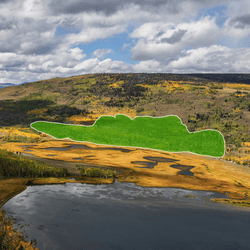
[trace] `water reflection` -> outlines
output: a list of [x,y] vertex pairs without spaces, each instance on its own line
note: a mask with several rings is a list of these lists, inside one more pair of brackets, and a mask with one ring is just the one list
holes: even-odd
[[178,174],[191,176],[195,176],[194,175],[190,170],[196,166],[191,166],[185,165],[175,164],[177,165],[172,165],[169,167],[175,168],[183,171],[178,172]]
[[[128,200],[134,200],[133,203],[147,204],[162,205],[166,205],[169,201],[200,204],[208,202],[212,198],[228,198],[228,196],[224,194],[214,192],[194,190],[189,190],[178,188],[157,188],[137,186],[133,183],[121,183],[116,180],[114,184],[101,184],[95,185],[76,183],[69,183],[57,185],[56,184],[50,185],[46,185],[28,186],[26,190],[12,199],[3,206],[6,206],[9,202],[10,204],[22,207],[30,207],[35,205],[37,201],[41,202],[41,200],[63,195],[62,198],[69,201],[77,197],[79,198],[101,200],[113,200],[128,203]],[[185,197],[189,195],[196,196],[196,200]],[[24,201],[25,205],[20,203]],[[214,203],[210,201],[210,203],[214,205]],[[47,203],[47,200],[42,201]]]
[[155,157],[147,156],[142,158],[146,159],[150,161],[161,162],[171,162],[180,161],[172,158],[166,157]]
[[[160,162],[171,162],[180,161],[175,159],[166,157],[156,157],[146,156],[142,158],[149,160],[147,161],[133,161],[130,163],[134,164],[146,166],[147,167],[143,167],[135,166],[135,167],[139,168],[143,168],[152,169]],[[170,167],[175,168],[182,170],[183,171],[178,172],[178,174],[191,176],[195,176],[194,175],[190,170],[191,169],[195,167],[195,166],[182,165],[178,164],[175,164],[170,166]]]
[[[17,223],[30,224],[26,231],[30,240],[35,238],[38,243],[37,247],[43,250],[43,243],[47,244],[46,249],[66,250],[71,249],[172,249],[181,250],[185,241],[185,250],[198,249],[248,249],[250,241],[248,236],[250,219],[250,213],[240,214],[235,213],[224,204],[213,203],[210,199],[228,197],[226,195],[213,192],[190,190],[175,188],[154,188],[137,186],[132,183],[122,183],[116,182],[112,184],[92,185],[77,183],[68,183],[60,185],[28,186],[26,190],[8,201],[2,208],[17,219]],[[187,197],[189,195],[197,196],[197,198]]]
[[66,151],[70,149],[83,149],[100,150],[116,150],[126,153],[133,151],[128,149],[122,148],[109,148],[105,147],[99,148],[93,148],[86,145],[78,144],[64,144],[68,146],[66,147],[53,147],[43,148],[46,150],[51,150],[62,151]]
[[180,161],[178,160],[166,157],[158,157],[144,156],[146,157],[142,157],[147,160],[149,161],[133,161],[130,163],[134,164],[143,165],[147,167],[143,167],[135,166],[135,167],[139,168],[143,168],[152,169],[160,162],[171,162]]
[[144,165],[148,167],[144,167],[134,166],[138,168],[143,168],[152,169],[158,164],[157,162],[143,161],[132,161],[131,163],[133,164]]

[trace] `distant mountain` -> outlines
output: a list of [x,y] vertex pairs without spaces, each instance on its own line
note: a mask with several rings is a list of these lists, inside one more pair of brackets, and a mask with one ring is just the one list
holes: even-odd
[[12,86],[16,86],[16,84],[8,83],[0,83],[0,89],[3,88]]

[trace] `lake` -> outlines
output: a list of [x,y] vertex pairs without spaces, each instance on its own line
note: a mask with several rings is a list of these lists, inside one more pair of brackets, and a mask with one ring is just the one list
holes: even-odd
[[[213,192],[189,190],[174,188],[157,188],[136,186],[132,183],[122,183],[116,182],[114,184],[96,185],[76,183],[69,183],[62,185],[28,186],[26,190],[8,201],[2,208],[15,218],[17,223],[30,224],[26,231],[30,240],[36,239],[40,250],[64,250],[124,249],[136,249],[201,250],[205,249],[222,250],[236,249],[240,250],[249,249],[250,243],[249,233],[250,229],[250,208],[245,208],[212,202],[210,198],[227,198],[227,195]],[[190,195],[195,197],[186,197]]]

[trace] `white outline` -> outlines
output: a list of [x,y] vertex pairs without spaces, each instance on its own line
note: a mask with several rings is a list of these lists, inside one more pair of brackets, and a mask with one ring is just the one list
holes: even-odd
[[[93,125],[85,125],[73,124],[69,124],[54,122],[40,121],[36,121],[30,124],[30,127],[35,130],[39,132],[41,132],[54,138],[55,139],[59,140],[63,140],[68,139],[74,142],[84,142],[91,143],[97,145],[111,146],[120,147],[125,147],[145,149],[153,150],[170,153],[185,153],[187,152],[195,155],[209,157],[215,158],[219,159],[225,156],[226,148],[226,143],[224,137],[221,133],[220,131],[213,129],[209,129],[192,132],[190,132],[185,124],[183,124],[181,118],[176,115],[170,115],[157,117],[147,116],[137,116],[133,118],[129,117],[128,115],[120,114],[115,114],[114,116],[110,115],[102,115],[97,119],[96,120]],[[87,127],[93,127],[97,121],[98,120],[103,116],[107,116],[116,118],[117,115],[122,115],[126,116],[132,120],[135,118],[140,117],[160,118],[171,116],[175,116],[179,118],[181,122],[182,125],[185,126],[189,134],[204,131],[209,131],[207,130],[215,131],[219,132],[222,136],[224,140],[224,155],[221,157],[216,157],[214,156],[197,154],[189,151],[173,152],[161,150],[159,149],[145,148],[141,147],[125,146],[110,145],[104,144],[100,144],[87,141],[75,141],[68,137],[67,138],[59,139],[43,132],[41,131],[39,131],[32,127],[31,126],[33,123],[38,122],[54,123],[66,125],[82,126]]]

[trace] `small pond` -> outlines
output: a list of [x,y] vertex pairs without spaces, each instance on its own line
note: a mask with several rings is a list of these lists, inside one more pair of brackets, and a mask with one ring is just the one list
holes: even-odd
[[209,199],[227,197],[227,195],[213,192],[189,190],[174,188],[154,188],[137,186],[132,183],[123,183],[115,182],[114,184],[94,185],[75,183],[69,183],[61,185],[28,186],[26,190],[8,201],[2,208],[15,218],[17,223],[31,224],[26,230],[29,240],[36,239],[38,243],[37,246],[40,250],[113,249],[162,249],[189,250],[194,249],[203,250],[207,249],[220,250],[236,249],[243,250],[248,250],[250,243],[249,231],[250,227],[250,209],[213,202]]
[[83,149],[100,150],[115,150],[120,151],[126,153],[128,153],[132,151],[133,150],[131,150],[124,148],[120,147],[114,148],[108,147],[110,148],[104,147],[96,148],[88,147],[87,145],[75,144],[64,144],[68,146],[66,147],[53,147],[43,148],[46,150],[64,151],[66,151],[70,149]]
[[[137,165],[141,165],[145,167],[137,166],[134,167],[141,168],[154,169],[155,165],[156,167],[159,162],[173,162],[180,161],[175,159],[164,157],[157,157],[145,156],[144,159],[149,160],[147,161],[131,161],[131,163]],[[181,165],[179,164],[173,164],[169,166],[183,171],[178,172],[178,175],[183,175],[194,176],[194,175],[190,170],[196,166]]]

